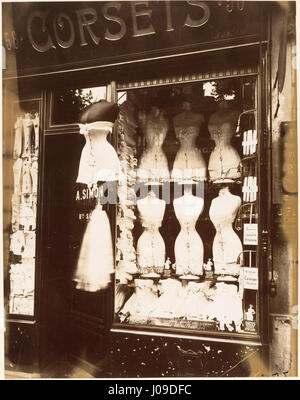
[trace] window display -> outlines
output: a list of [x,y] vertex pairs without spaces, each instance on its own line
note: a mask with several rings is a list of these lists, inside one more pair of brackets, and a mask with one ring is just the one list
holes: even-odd
[[[259,146],[256,111],[256,82],[253,76],[214,81],[127,90],[127,98],[120,106],[120,115],[116,122],[116,132],[118,136],[117,152],[120,160],[125,163],[126,179],[118,183],[117,226],[116,251],[115,322],[121,326],[133,325],[145,328],[155,326],[212,331],[253,334],[257,332],[258,304],[258,260],[256,256],[258,243],[254,238],[254,230],[258,228],[258,177],[257,154]],[[253,90],[249,98],[249,86]]]

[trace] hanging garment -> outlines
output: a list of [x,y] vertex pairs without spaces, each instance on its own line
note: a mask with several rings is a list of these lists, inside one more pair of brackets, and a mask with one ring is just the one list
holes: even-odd
[[14,141],[13,158],[15,159],[21,156],[22,152],[22,137],[23,121],[21,116],[19,117],[18,117],[16,122],[15,125],[15,136]]
[[20,206],[21,200],[19,195],[14,194],[13,193],[11,202],[12,206],[12,221],[11,219],[12,227],[12,232],[16,232],[19,228],[20,220]]
[[21,188],[22,182],[22,178],[21,180],[22,174],[22,167],[23,163],[21,158],[18,158],[14,163],[13,167],[14,181],[14,194],[16,195],[20,195],[22,190],[22,186]]
[[14,255],[22,255],[25,247],[25,239],[24,232],[20,230],[17,231],[10,235],[10,251],[12,251]]
[[36,159],[32,161],[32,164],[30,170],[31,177],[32,183],[32,192],[33,194],[37,194],[38,182],[38,162]]
[[33,258],[35,257],[36,243],[36,237],[35,232],[31,231],[25,233],[25,246],[23,254],[23,258]]
[[26,157],[30,156],[31,152],[32,134],[33,123],[30,114],[25,114],[25,118],[23,120],[23,127],[24,145],[22,157]]
[[111,280],[110,274],[114,272],[114,265],[112,244],[110,223],[107,215],[100,204],[97,204],[91,215],[84,234],[81,246],[77,266],[73,280],[77,282],[76,287],[78,289],[93,292],[106,288]]
[[31,168],[31,164],[29,160],[25,160],[23,161],[22,180],[22,194],[24,195],[31,194],[32,192],[32,185]]
[[37,112],[33,121],[34,129],[34,141],[33,145],[34,149],[34,153],[37,157],[38,156],[39,146],[39,115]]
[[33,228],[36,224],[36,215],[34,214],[33,207],[32,197],[31,196],[27,197],[23,196],[22,197],[20,208],[20,224],[24,226],[24,231],[27,232]]

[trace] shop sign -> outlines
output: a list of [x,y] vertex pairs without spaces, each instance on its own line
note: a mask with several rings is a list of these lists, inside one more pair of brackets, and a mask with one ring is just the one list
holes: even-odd
[[251,245],[255,246],[258,245],[258,224],[252,223],[248,223],[244,224],[244,234],[243,241],[244,245]]
[[19,74],[56,72],[83,66],[90,67],[166,56],[206,48],[217,47],[229,40],[238,39],[242,42],[248,42],[260,38],[260,24],[263,7],[259,2],[233,1],[170,1],[161,1],[57,2],[17,3],[3,3],[3,48],[6,53],[7,67],[5,73],[9,74],[12,69],[18,69]]
[[247,289],[258,290],[258,268],[254,267],[244,267],[243,269],[244,289]]

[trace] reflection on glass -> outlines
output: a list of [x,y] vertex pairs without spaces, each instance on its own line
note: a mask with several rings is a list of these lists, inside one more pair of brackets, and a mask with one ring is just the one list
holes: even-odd
[[77,123],[78,119],[79,112],[85,107],[106,98],[106,86],[100,86],[102,87],[85,88],[77,89],[79,88],[59,89],[54,91],[53,96],[53,111],[51,124],[55,125]]

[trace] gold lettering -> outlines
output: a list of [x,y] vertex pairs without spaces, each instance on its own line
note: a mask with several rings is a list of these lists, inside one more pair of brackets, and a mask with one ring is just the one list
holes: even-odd
[[[39,52],[45,52],[52,48],[56,48],[46,27],[46,20],[48,13],[49,12],[44,12],[37,10],[31,13],[28,20],[27,25],[27,31],[29,39],[30,42],[34,49],[38,51]],[[42,44],[36,42],[33,37],[32,32],[32,24],[34,19],[40,19],[42,22],[42,33],[47,33],[47,39],[46,43]]]
[[166,30],[167,32],[174,31],[174,29],[172,25],[171,9],[170,2],[171,1],[167,0],[165,1],[166,13],[167,23]]
[[203,12],[203,17],[197,20],[193,20],[190,16],[189,14],[187,17],[184,26],[193,27],[198,27],[202,26],[209,20],[210,14],[210,10],[208,6],[204,2],[200,1],[187,1],[188,4],[194,6],[196,6],[202,8]]
[[154,34],[156,33],[151,23],[149,23],[148,27],[144,28],[138,28],[138,26],[137,17],[144,16],[151,18],[152,12],[152,10],[148,9],[138,11],[137,12],[136,7],[141,5],[144,6],[148,7],[148,1],[132,1],[134,2],[130,2],[131,6],[131,10],[133,29],[133,37],[137,37]]
[[111,33],[108,28],[106,29],[104,37],[105,39],[113,41],[120,40],[126,33],[126,25],[123,19],[117,16],[111,15],[107,12],[110,8],[114,8],[118,11],[119,11],[121,7],[121,3],[119,2],[109,2],[104,5],[103,10],[103,15],[106,20],[115,22],[120,25],[120,29],[118,33]]
[[[71,18],[66,14],[62,12],[53,20],[53,27],[56,40],[59,46],[63,48],[69,48],[73,45],[75,38],[74,27]],[[65,24],[64,19],[69,24],[70,34],[70,36],[68,40],[62,40],[59,36],[57,29],[57,25],[58,26],[62,29],[63,29]]]
[[[97,14],[95,9],[90,7],[82,9],[76,11],[78,22],[80,37],[81,42],[80,46],[84,46],[88,44],[86,40],[84,30],[85,26],[91,38],[95,44],[99,44],[100,40],[100,39],[92,30],[90,26],[94,24],[97,20]],[[90,20],[89,18],[88,20],[87,16],[91,16]]]

